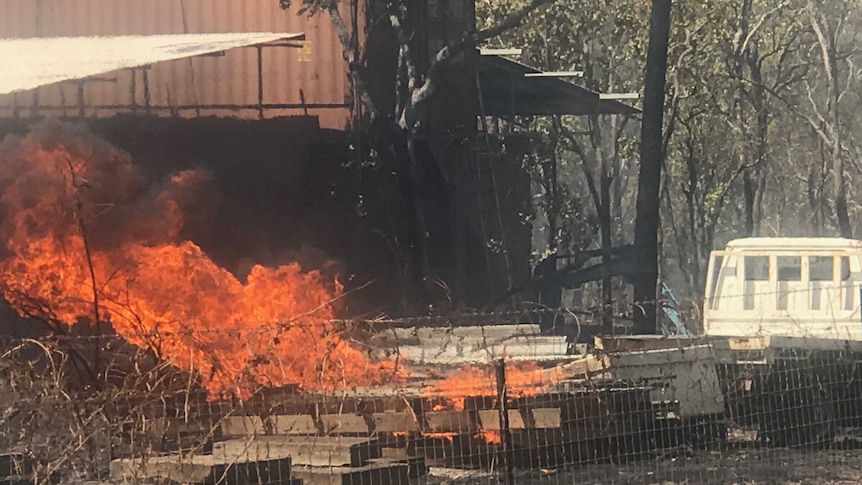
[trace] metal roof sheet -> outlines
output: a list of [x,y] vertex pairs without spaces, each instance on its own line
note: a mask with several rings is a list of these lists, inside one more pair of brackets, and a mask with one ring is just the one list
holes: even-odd
[[155,63],[216,53],[240,47],[260,45],[282,40],[303,38],[303,33],[282,33],[260,32],[256,33],[230,33],[92,37],[69,37],[0,39],[0,94],[6,94],[34,89],[46,85],[68,81],[79,80],[123,69],[140,67]]
[[562,79],[553,77],[537,76],[543,72],[519,62],[497,55],[480,55],[479,60],[479,71],[481,91],[486,115],[497,116],[528,115],[573,115],[614,114],[635,115],[641,112],[636,108],[615,100],[601,99],[601,94]]

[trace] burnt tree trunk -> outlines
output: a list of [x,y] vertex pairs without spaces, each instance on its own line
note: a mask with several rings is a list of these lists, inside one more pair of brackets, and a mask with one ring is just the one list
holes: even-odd
[[611,261],[610,256],[610,252],[613,244],[612,237],[612,226],[610,192],[612,182],[606,157],[603,154],[600,178],[600,186],[601,210],[599,214],[601,231],[602,259],[602,263],[605,268],[605,272],[602,282],[602,325],[605,330],[610,333],[613,329],[613,306],[612,279],[609,270]]
[[644,81],[644,99],[641,131],[640,166],[636,206],[635,237],[635,246],[637,267],[634,284],[634,332],[644,334],[655,333],[657,320],[656,305],[656,293],[658,277],[658,236],[659,226],[660,188],[663,160],[663,122],[668,46],[669,40],[671,0],[652,0],[652,7],[648,48]]

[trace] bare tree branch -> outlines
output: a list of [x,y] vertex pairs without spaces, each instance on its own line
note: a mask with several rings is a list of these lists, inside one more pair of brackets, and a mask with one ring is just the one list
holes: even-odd
[[412,93],[411,103],[414,107],[420,104],[433,94],[439,72],[445,63],[470,48],[474,48],[484,41],[497,36],[520,25],[527,16],[539,8],[553,3],[557,0],[531,0],[528,4],[490,28],[468,35],[460,40],[444,47],[436,54],[431,63],[427,74],[422,85]]

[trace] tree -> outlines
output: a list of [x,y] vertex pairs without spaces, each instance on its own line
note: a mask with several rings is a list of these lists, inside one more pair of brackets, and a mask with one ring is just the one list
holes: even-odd
[[641,128],[640,171],[638,180],[637,213],[635,225],[635,245],[637,268],[634,284],[635,312],[634,329],[636,333],[650,334],[656,332],[656,297],[658,274],[658,248],[660,189],[663,160],[663,126],[668,46],[669,45],[671,0],[653,0],[650,21],[650,31],[644,80],[644,93],[643,116]]
[[[848,11],[840,8],[838,15],[830,19],[824,12],[823,6],[817,0],[808,0],[807,7],[811,29],[815,33],[826,84],[825,88],[826,108],[822,111],[817,103],[812,102],[812,107],[820,126],[812,120],[808,120],[831,152],[835,215],[841,237],[852,238],[853,232],[848,211],[844,148],[842,142],[842,130],[839,106],[842,98],[851,86],[850,78],[842,92],[839,82],[839,57],[837,39]],[[849,73],[851,80],[855,73],[851,64]],[[848,7],[847,3],[842,3],[844,8]],[[809,83],[809,94],[811,88]]]
[[[354,128],[363,133],[390,172],[395,172],[405,215],[402,223],[395,224],[403,234],[392,238],[406,255],[403,259],[405,278],[417,283],[412,289],[413,294],[426,293],[429,285],[436,281],[428,247],[431,230],[427,210],[429,204],[423,203],[421,192],[427,184],[422,175],[423,166],[427,164],[427,156],[419,153],[431,151],[418,146],[422,140],[447,130],[456,132],[446,141],[433,142],[437,145],[462,143],[465,135],[458,132],[461,127],[445,126],[432,130],[430,99],[437,93],[439,86],[459,77],[471,86],[474,80],[467,75],[475,64],[468,61],[479,44],[518,26],[533,12],[556,0],[529,0],[523,6],[493,25],[477,31],[471,7],[463,8],[469,15],[461,25],[446,25],[446,37],[453,39],[433,49],[427,39],[431,33],[422,17],[429,5],[419,0],[398,2],[368,1],[363,12],[359,12],[358,0],[296,0],[300,14],[328,16],[341,42],[354,94]],[[362,33],[357,22],[347,21],[364,15],[367,25]],[[466,127],[474,113],[463,112],[460,116]],[[283,8],[291,8],[290,0],[279,0]],[[375,42],[375,36],[382,39],[384,31],[386,42]],[[459,69],[450,68],[456,61]],[[464,2],[465,7],[473,2]]]

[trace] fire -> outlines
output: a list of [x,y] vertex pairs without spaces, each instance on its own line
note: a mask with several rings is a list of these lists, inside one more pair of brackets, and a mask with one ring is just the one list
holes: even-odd
[[477,439],[483,440],[489,444],[502,444],[502,437],[500,431],[496,430],[482,430],[473,437]]
[[335,316],[343,287],[318,271],[304,272],[297,263],[271,268],[254,265],[244,282],[212,261],[197,245],[180,237],[188,215],[186,210],[205,187],[208,175],[198,170],[176,173],[157,186],[146,186],[127,155],[85,133],[70,133],[70,126],[52,123],[42,126],[23,139],[7,140],[0,150],[0,209],[3,213],[0,233],[6,249],[0,255],[1,291],[8,303],[21,315],[36,316],[69,326],[79,321],[109,321],[116,332],[135,345],[153,350],[159,357],[179,367],[197,373],[211,395],[248,394],[255,386],[294,384],[316,389],[375,384],[394,376],[392,362],[374,362],[361,351],[349,345],[329,323]]
[[[423,389],[422,394],[426,396],[443,396],[449,400],[455,410],[464,410],[465,396],[494,396],[498,393],[494,368],[490,366],[481,367],[474,365],[467,365],[451,373],[438,382],[427,386]],[[506,389],[508,397],[518,397],[529,396],[541,393],[564,378],[564,372],[559,368],[544,369],[532,362],[507,364],[506,375]]]
[[449,442],[453,442],[455,437],[456,433],[452,432],[424,432],[422,435],[424,438],[444,440]]

